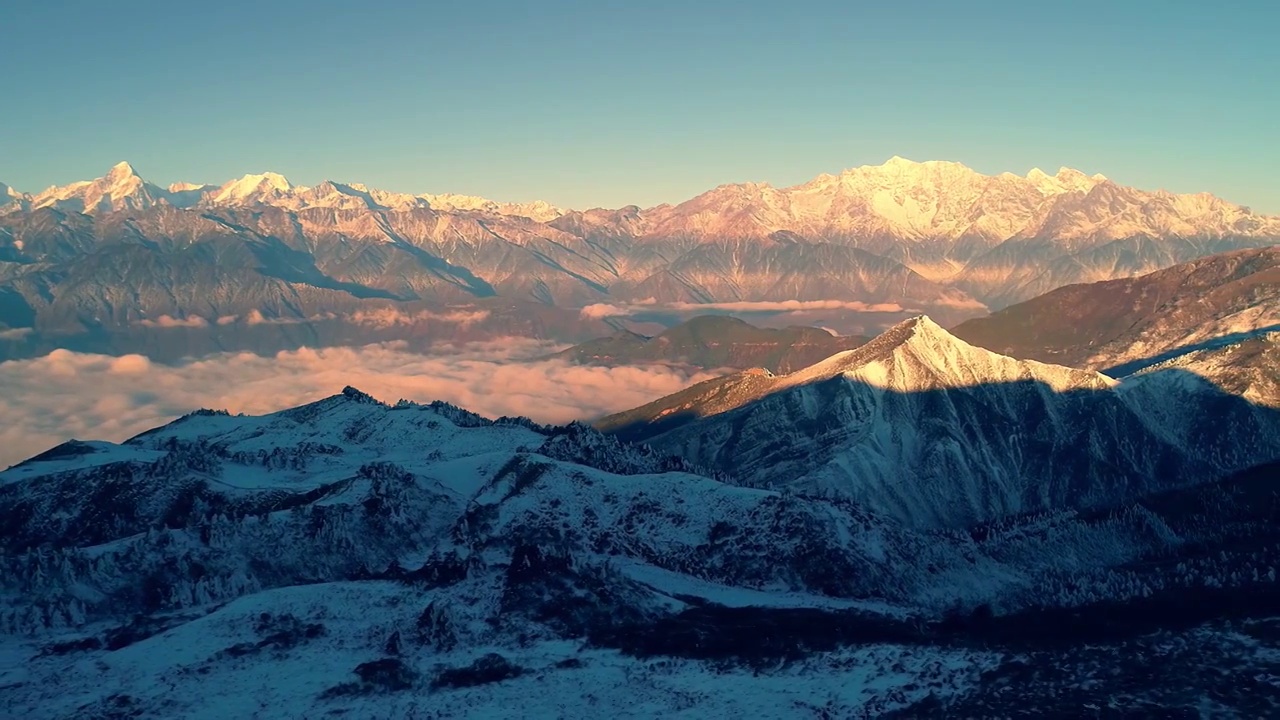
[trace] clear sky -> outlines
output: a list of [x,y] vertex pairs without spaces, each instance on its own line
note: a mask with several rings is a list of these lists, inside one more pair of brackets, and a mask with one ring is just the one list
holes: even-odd
[[1280,2],[1154,0],[966,2],[580,0],[387,2],[269,0],[201,2],[6,0],[0,3],[0,180],[26,191],[102,175],[115,161],[128,160],[152,182],[215,182],[272,169],[303,185],[327,178],[410,192],[458,192],[508,200],[544,199],[567,207],[645,205],[681,200],[721,183],[755,180],[784,185],[891,157],[955,160],[987,173],[1070,166],[1150,190],[1209,191],[1263,212],[1280,213]]

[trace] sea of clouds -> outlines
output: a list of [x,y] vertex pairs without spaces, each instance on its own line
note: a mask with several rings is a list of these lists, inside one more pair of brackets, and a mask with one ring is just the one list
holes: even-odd
[[487,416],[522,415],[547,424],[589,419],[638,406],[716,375],[661,366],[611,368],[573,365],[559,360],[539,359],[559,348],[541,341],[515,339],[450,346],[428,355],[408,352],[402,343],[386,343],[355,348],[298,349],[266,357],[245,353],[218,354],[176,365],[157,364],[138,354],[118,357],[58,350],[36,359],[0,362],[0,469],[71,439],[120,441],[201,407],[255,414],[273,412],[336,394],[347,384],[386,402],[444,400]]

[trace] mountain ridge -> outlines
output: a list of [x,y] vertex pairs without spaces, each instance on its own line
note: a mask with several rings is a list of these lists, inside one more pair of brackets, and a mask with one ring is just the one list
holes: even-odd
[[[899,521],[955,528],[1013,513],[1039,511],[1067,503],[1079,508],[1113,502],[1117,493],[1145,487],[1152,491],[1209,480],[1280,455],[1280,416],[1273,407],[1230,394],[1186,367],[1166,367],[1118,381],[1096,372],[1010,358],[963,342],[923,316],[900,323],[860,348],[846,351],[786,376],[751,371],[709,380],[640,407],[599,420],[594,427],[749,482],[807,492],[834,492]],[[1245,371],[1229,376],[1263,393],[1270,385]]]
[[[623,443],[578,424],[549,428],[518,419],[490,420],[448,404],[386,403],[348,386],[333,396],[261,417],[200,410],[122,443],[70,442],[0,473],[0,681],[8,706],[24,717],[255,714],[267,703],[291,716],[411,716],[424,708],[451,716],[503,714],[515,706],[538,715],[659,714],[822,714],[915,717],[1008,716],[1028,708],[1070,717],[1125,697],[1145,711],[1191,715],[1202,694],[1240,715],[1268,716],[1280,698],[1259,676],[1274,676],[1277,535],[1274,463],[1184,490],[1128,485],[1106,506],[1082,513],[1069,503],[956,531],[916,529],[833,495],[747,487],[647,447]],[[883,350],[930,343],[927,326],[881,343]],[[944,406],[920,397],[936,418]]]
[[[773,214],[790,210],[794,216],[770,226],[756,211],[755,226],[744,236],[755,237],[785,229],[805,234],[797,225],[813,219],[813,211],[833,211],[830,199],[824,205],[814,196],[864,197],[864,209],[888,225],[857,228],[868,236],[890,228],[902,231],[902,237],[938,235],[955,239],[969,231],[996,232],[992,223],[978,228],[956,223],[963,218],[942,214],[940,225],[934,222],[940,200],[903,195],[905,188],[937,188],[953,194],[960,190],[979,196],[963,199],[969,203],[997,189],[1033,190],[1043,199],[1072,194],[1088,195],[1099,188],[1136,193],[1148,201],[1165,201],[1162,210],[1179,209],[1204,223],[1217,219],[1217,225],[1166,224],[1146,226],[1179,234],[1251,232],[1280,218],[1255,214],[1246,207],[1229,203],[1207,192],[1176,194],[1164,190],[1144,191],[1117,185],[1102,174],[1090,175],[1064,166],[1053,176],[1033,167],[1024,177],[1007,171],[988,177],[954,161],[913,161],[895,155],[883,164],[858,166],[781,188],[762,182],[727,183],[680,203],[665,203],[645,208],[630,206],[643,215],[658,215],[657,224],[675,222],[671,217],[708,211],[707,222],[717,215],[732,215],[735,204],[765,199],[784,205],[809,204],[805,207],[773,207]],[[463,211],[476,210],[514,215],[526,210],[530,218],[544,223],[571,214],[624,213],[628,208],[562,209],[544,201],[502,202],[469,195],[393,192],[325,179],[313,187],[295,186],[277,172],[249,174],[217,186],[176,180],[164,189],[145,181],[127,161],[122,161],[101,178],[52,187],[37,193],[22,193],[5,186],[11,196],[28,198],[34,208],[53,206],[85,194],[101,199],[104,194],[116,198],[110,204],[82,201],[80,211],[123,209],[114,205],[124,196],[137,195],[136,202],[123,207],[138,210],[173,195],[203,190],[202,203],[209,205],[262,204],[287,203],[295,209],[324,205],[323,199],[335,191],[373,195],[392,201],[377,204],[377,209],[402,209],[420,201],[442,210]],[[1131,228],[1113,227],[1105,231],[1111,240],[1135,235]],[[1002,240],[1044,232],[1030,224],[1020,234],[1004,232]],[[1074,228],[1079,234],[1105,230],[1097,226]],[[314,196],[303,201],[295,197],[310,192]],[[731,218],[721,217],[719,221],[734,227]],[[1168,221],[1169,215],[1152,221]],[[318,197],[313,191],[325,189]]]
[[[7,358],[95,335],[128,349],[139,327],[178,320],[191,326],[237,316],[279,319],[321,336],[312,318],[345,318],[375,310],[428,303],[437,316],[496,297],[527,304],[531,312],[520,324],[541,339],[578,343],[585,332],[555,336],[535,319],[534,306],[582,312],[582,323],[605,316],[648,315],[667,325],[686,319],[701,305],[745,314],[782,315],[788,324],[822,325],[845,335],[871,335],[904,318],[923,312],[949,325],[1071,283],[1136,275],[1218,252],[1271,245],[1280,239],[1280,222],[1208,195],[1151,194],[1078,172],[981,175],[957,163],[898,160],[879,166],[865,166],[779,190],[762,182],[723,186],[676,205],[566,212],[543,204],[513,204],[455,195],[412,195],[329,181],[303,188],[274,173],[251,174],[218,186],[175,184],[166,190],[144,180],[125,162],[99,178],[12,199],[0,209],[0,353]],[[233,323],[215,344],[246,350],[258,343]]]
[[998,352],[1019,357],[1107,371],[1149,361],[1171,353],[1187,352],[1280,326],[1280,246],[1216,254],[1135,277],[1065,286],[982,318],[967,321],[952,329],[960,337]]

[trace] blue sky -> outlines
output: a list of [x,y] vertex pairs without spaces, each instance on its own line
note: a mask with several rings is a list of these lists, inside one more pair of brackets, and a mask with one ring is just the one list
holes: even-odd
[[125,158],[150,180],[218,182],[250,172],[275,170],[304,185],[327,178],[410,192],[459,192],[509,200],[545,199],[571,208],[680,201],[720,183],[759,180],[784,185],[893,156],[960,161],[986,173],[1070,166],[1144,188],[1212,192],[1263,212],[1280,213],[1280,44],[1275,42],[1280,3],[1268,2],[865,2],[496,2],[362,3],[290,0],[204,3],[8,0],[0,5],[0,47],[5,79],[0,112],[0,180],[27,191],[98,175]]

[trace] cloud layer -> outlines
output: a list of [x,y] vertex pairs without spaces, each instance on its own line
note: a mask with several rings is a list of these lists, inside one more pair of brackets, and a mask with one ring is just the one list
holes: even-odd
[[581,311],[581,316],[586,319],[598,319],[664,311],[682,313],[694,313],[702,311],[713,311],[751,313],[780,313],[841,310],[860,312],[902,313],[908,310],[895,303],[871,304],[853,301],[825,300],[804,301],[788,300],[784,301],[747,301],[712,303],[692,303],[682,302],[661,304],[646,301],[630,304],[611,304],[599,303],[586,306]]
[[354,348],[300,349],[265,358],[246,353],[218,355],[176,366],[159,365],[138,354],[114,357],[57,350],[41,358],[0,363],[0,465],[1,469],[69,439],[120,441],[201,407],[256,414],[280,410],[334,394],[348,384],[390,403],[402,398],[423,402],[439,398],[487,416],[524,415],[542,422],[560,423],[589,418],[634,407],[714,376],[707,373],[688,374],[676,369],[653,366],[612,368],[576,366],[559,361],[533,360],[558,348],[545,343],[514,339],[452,346],[428,357],[407,352],[400,342]]
[[138,325],[153,328],[203,328],[211,325],[224,326],[239,322],[249,325],[286,325],[340,319],[354,324],[383,328],[432,322],[453,324],[466,326],[486,320],[490,315],[489,311],[464,308],[449,309],[441,312],[424,311],[414,312],[402,312],[393,308],[380,308],[341,316],[326,312],[302,318],[296,317],[268,317],[258,310],[250,310],[242,316],[234,315],[221,316],[211,321],[193,314],[178,319],[167,314],[151,319],[137,320]]

